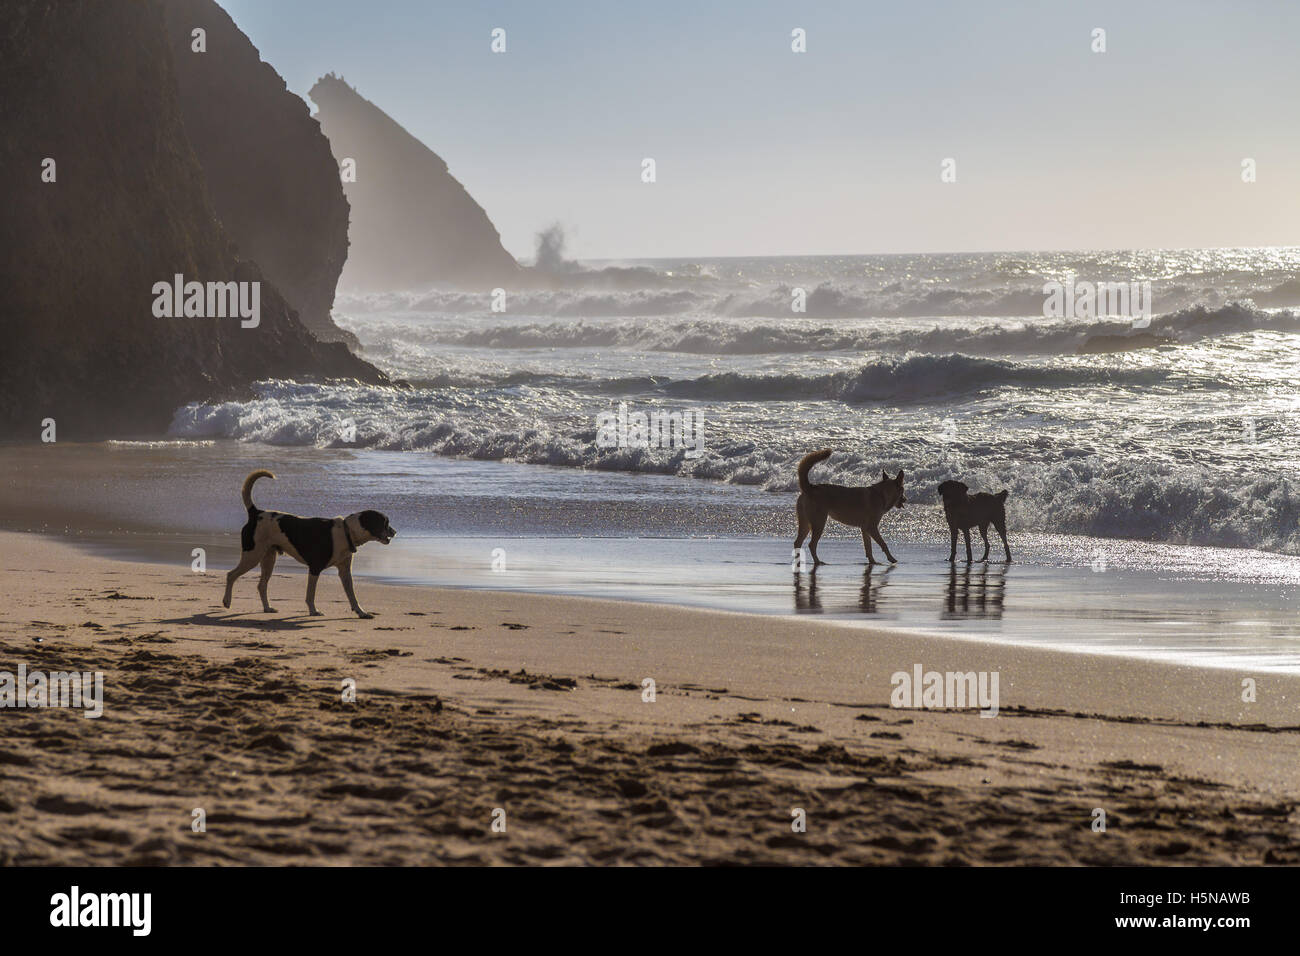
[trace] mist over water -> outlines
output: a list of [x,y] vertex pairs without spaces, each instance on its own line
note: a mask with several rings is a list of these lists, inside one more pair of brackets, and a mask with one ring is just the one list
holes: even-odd
[[[304,446],[367,448],[723,481],[761,493],[792,493],[796,460],[816,447],[837,449],[819,479],[869,484],[883,468],[906,470],[909,501],[934,503],[937,482],[958,475],[975,489],[1010,489],[1010,522],[1020,529],[1183,543],[1230,545],[1300,554],[1300,498],[1294,486],[1298,434],[1294,391],[1300,324],[1300,249],[779,258],[577,264],[564,258],[563,232],[553,228],[539,237],[538,267],[547,280],[509,294],[506,313],[492,312],[488,294],[438,290],[341,295],[335,319],[359,337],[366,357],[411,388],[261,382],[255,401],[187,406],[174,416],[172,435]],[[1091,354],[1080,351],[1097,337],[1130,334],[1127,317],[1044,319],[1044,282],[1074,280],[1097,282],[1151,281],[1155,316],[1142,333],[1154,347]],[[703,455],[689,459],[682,448],[598,447],[597,414],[620,406],[643,412],[700,411],[705,419]],[[790,309],[797,288],[806,292],[806,312]],[[354,444],[339,434],[343,421],[355,426]]]

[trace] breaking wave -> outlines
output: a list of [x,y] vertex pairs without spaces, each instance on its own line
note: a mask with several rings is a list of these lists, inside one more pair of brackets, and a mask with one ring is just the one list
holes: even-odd
[[[870,483],[882,467],[906,469],[909,499],[919,504],[933,503],[936,483],[958,474],[975,488],[1010,488],[1015,524],[1021,529],[1228,546],[1247,546],[1300,555],[1300,485],[1264,466],[1247,471],[1080,453],[1044,436],[1025,444],[994,449],[976,445],[954,447],[913,435],[893,439],[884,436],[867,454],[839,453],[818,478],[855,484]],[[682,450],[596,447],[594,419],[565,425],[520,414],[490,418],[480,410],[432,406],[423,390],[263,382],[253,401],[190,405],[176,412],[170,435],[189,440],[227,439],[290,446],[357,447],[489,460],[705,478],[787,494],[795,492],[795,464],[807,449],[786,441],[765,446],[733,435],[708,433],[702,456],[690,460]],[[343,421],[355,426],[355,441],[344,441],[339,432]]]
[[614,393],[653,392],[667,396],[699,400],[760,402],[765,401],[831,400],[849,403],[928,401],[939,397],[989,391],[1008,386],[1027,388],[1063,388],[1105,385],[1136,387],[1159,384],[1168,376],[1163,370],[1154,368],[1122,369],[1081,364],[1039,365],[958,355],[910,355],[900,358],[879,359],[852,370],[819,375],[785,374],[714,373],[691,379],[676,380],[648,377],[614,379],[598,383],[598,389]]
[[[1129,321],[1039,319],[1020,322],[972,322],[917,325],[913,323],[827,324],[804,320],[776,323],[693,317],[670,320],[650,319],[445,326],[375,319],[345,325],[371,348],[398,341],[422,344],[506,350],[558,348],[617,348],[705,355],[754,355],[854,351],[960,353],[978,355],[1074,354],[1096,335],[1128,335],[1132,328]],[[1290,310],[1268,311],[1246,302],[1235,302],[1215,308],[1197,306],[1154,317],[1145,332],[1174,344],[1189,344],[1203,339],[1252,331],[1300,332],[1300,315]]]

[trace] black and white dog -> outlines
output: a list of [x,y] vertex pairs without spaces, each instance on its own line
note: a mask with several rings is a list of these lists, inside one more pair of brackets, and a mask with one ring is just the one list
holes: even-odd
[[262,477],[275,478],[273,474],[265,470],[255,470],[245,478],[242,488],[242,499],[248,513],[248,520],[241,532],[242,555],[238,566],[228,573],[223,605],[230,608],[233,585],[238,578],[260,563],[261,573],[258,589],[264,612],[272,613],[276,610],[268,604],[267,589],[278,554],[288,554],[309,568],[306,602],[311,616],[321,616],[314,602],[319,575],[328,567],[336,567],[352,609],[361,619],[374,617],[359,605],[354,593],[351,571],[352,556],[359,545],[375,539],[386,545],[396,534],[385,515],[377,511],[367,510],[336,518],[308,518],[257,509],[251,498],[253,484]]

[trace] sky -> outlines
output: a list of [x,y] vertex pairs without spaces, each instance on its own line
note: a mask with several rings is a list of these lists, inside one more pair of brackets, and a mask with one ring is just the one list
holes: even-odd
[[[1300,56],[1300,4],[1290,0],[1126,0],[1122,2],[911,0],[902,3],[673,0],[599,2],[455,0],[218,0],[295,92],[304,97],[319,75],[334,71],[436,152],[491,217],[511,254],[531,259],[537,232],[556,222],[565,229],[570,257],[619,259],[1069,249],[1300,245]],[[807,52],[792,52],[791,30],[805,30]],[[505,29],[506,53],[491,52],[493,29]],[[642,182],[643,159],[655,159],[656,182]],[[955,159],[956,182],[940,179],[945,159]],[[1093,52],[1095,28],[1105,29],[1106,52]],[[1245,159],[1255,161],[1255,182],[1241,180]]]

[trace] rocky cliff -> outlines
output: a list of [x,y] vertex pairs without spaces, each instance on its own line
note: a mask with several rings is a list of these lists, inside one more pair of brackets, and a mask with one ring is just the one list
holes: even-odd
[[[36,439],[43,418],[56,419],[58,440],[160,432],[178,405],[241,388],[256,379],[345,377],[380,383],[384,376],[338,343],[319,343],[253,261],[236,252],[209,202],[205,180],[183,123],[163,11],[158,0],[7,0],[0,38],[0,173],[6,185],[6,208],[0,219],[0,338],[5,344],[0,369],[0,436]],[[239,318],[158,317],[155,285],[181,274],[188,281],[260,283],[260,324],[245,328]]]
[[519,265],[502,246],[499,235],[484,211],[452,175],[442,159],[344,81],[329,74],[317,82],[308,95],[318,106],[317,116],[338,160],[355,160],[355,182],[342,183],[351,206],[350,249],[341,282],[345,287],[367,290],[425,288],[440,285],[478,290],[518,278]]
[[[215,0],[166,0],[164,7],[181,108],[187,134],[204,173],[215,212],[241,253],[256,261],[299,314],[303,322],[323,340],[340,340],[343,336],[330,317],[337,282],[348,254],[349,210],[330,145],[304,101],[290,91],[274,68],[261,60],[258,50]],[[194,53],[192,33],[197,27],[205,30],[205,52]]]

